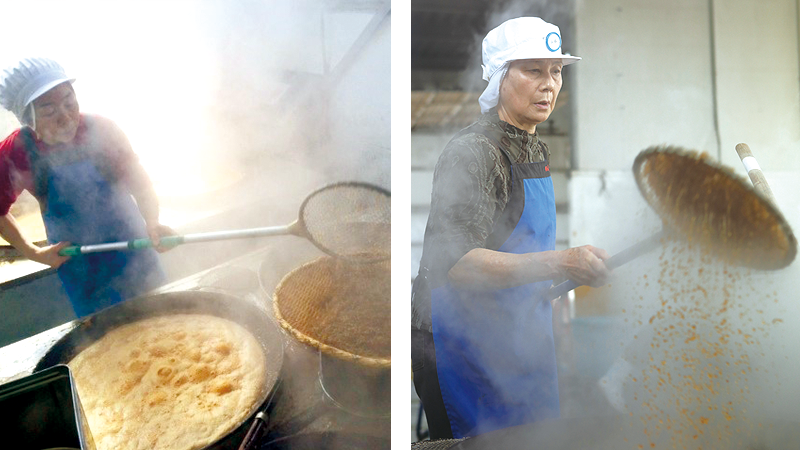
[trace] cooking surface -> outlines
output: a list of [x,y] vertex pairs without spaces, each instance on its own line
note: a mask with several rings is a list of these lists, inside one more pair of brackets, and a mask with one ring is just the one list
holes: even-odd
[[[285,374],[276,399],[275,409],[272,413],[270,431],[261,441],[261,448],[267,448],[267,442],[277,440],[268,448],[290,445],[301,448],[318,448],[319,442],[325,442],[325,448],[375,448],[388,447],[390,435],[390,419],[380,414],[364,414],[370,405],[338,405],[325,395],[319,380],[320,357],[318,352],[286,336],[286,347],[284,359]],[[257,250],[220,265],[177,281],[158,289],[155,293],[199,289],[226,293],[246,298],[260,305],[272,317],[271,292],[283,276],[295,267],[322,254],[311,245],[296,237],[275,238],[274,245]],[[72,321],[0,349],[0,384],[31,374],[39,360],[55,342],[75,327],[78,321]],[[258,270],[263,261],[270,261],[274,269],[272,273],[259,279]]]

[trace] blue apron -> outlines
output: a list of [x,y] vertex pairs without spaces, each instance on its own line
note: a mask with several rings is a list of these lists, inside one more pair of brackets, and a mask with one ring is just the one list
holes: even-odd
[[[44,153],[38,151],[34,145],[26,145],[39,201],[48,240],[51,244],[66,241],[79,245],[113,242],[147,237],[146,227],[140,211],[130,193],[121,185],[110,180],[107,171],[102,171],[101,147],[90,139],[87,143]],[[77,316],[82,317],[109,306],[144,293],[165,283],[166,278],[157,253],[152,249],[131,251],[116,251],[73,256],[57,270]]]
[[[482,292],[457,290],[449,283],[431,290],[432,328],[440,389],[454,438],[471,436],[502,428],[549,418],[556,418],[560,416],[555,350],[552,327],[552,307],[544,295],[553,282],[545,281],[512,288]],[[505,240],[491,248],[498,251],[519,254],[555,250],[555,204],[553,186],[547,161],[512,165],[512,191],[502,218],[506,225]],[[488,242],[498,235],[497,225]]]

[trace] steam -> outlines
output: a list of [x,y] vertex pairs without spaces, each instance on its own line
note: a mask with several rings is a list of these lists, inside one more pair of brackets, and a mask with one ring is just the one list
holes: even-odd
[[[323,85],[325,72],[334,68],[364,22],[350,16],[371,17],[376,11],[340,11],[338,16],[325,10],[325,3],[310,1],[290,2],[268,1],[223,2],[178,0],[161,3],[155,15],[151,3],[130,1],[116,2],[79,1],[75,2],[34,1],[8,5],[7,17],[27,17],[32,19],[13,21],[1,31],[8,42],[20,42],[13,52],[1,54],[4,67],[22,57],[39,54],[53,57],[78,79],[75,85],[83,111],[105,115],[116,121],[128,135],[157,184],[166,184],[178,174],[189,187],[170,186],[169,194],[192,193],[197,177],[212,176],[214,171],[262,171],[267,186],[302,196],[313,187],[318,187],[328,168],[339,164],[330,152],[343,150],[316,147],[330,131],[326,113],[337,111],[337,106],[328,104],[341,85]],[[361,93],[353,102],[376,103],[375,97],[388,101],[388,50],[380,47],[386,67],[378,67],[371,73],[359,73]],[[354,27],[346,34],[335,25],[343,21]],[[388,151],[388,136],[386,132],[377,151]],[[373,147],[347,156],[357,157],[377,150]],[[364,88],[372,83],[382,92],[365,92]],[[387,128],[388,106],[379,123]],[[357,178],[359,173],[335,173],[341,177]],[[383,181],[387,181],[388,167],[372,168],[384,172]],[[34,16],[38,32],[31,33]],[[287,177],[287,164],[294,172]],[[388,35],[388,25],[379,31]]]
[[[353,10],[333,9],[325,2],[303,0],[295,2],[259,1],[174,0],[157,3],[130,0],[107,2],[89,0],[69,2],[39,0],[4,5],[4,16],[17,18],[0,29],[0,37],[16,45],[0,50],[0,62],[4,68],[23,57],[46,56],[58,60],[77,81],[74,85],[83,112],[99,114],[114,120],[127,135],[162,199],[162,221],[183,233],[256,226],[283,225],[296,218],[301,201],[313,190],[334,181],[352,180],[369,181],[388,189],[390,184],[389,63],[389,16],[363,37],[363,45],[345,61],[341,60],[383,4]],[[183,226],[234,207],[242,209],[252,204],[261,214],[230,214],[211,228],[187,229]],[[209,254],[229,245],[202,244]],[[18,126],[15,121],[3,120],[6,133]],[[334,70],[339,78],[330,82]]]
[[797,352],[789,343],[797,340],[792,324],[797,316],[797,308],[791,300],[798,283],[791,278],[791,267],[782,271],[768,273],[727,265],[684,243],[673,243],[637,262],[637,267],[616,283],[613,295],[620,296],[623,306],[620,312],[627,325],[621,358],[602,381],[606,390],[621,389],[623,403],[617,412],[636,417],[634,426],[638,431],[645,430],[645,437],[650,443],[667,442],[670,438],[673,444],[697,446],[704,442],[735,442],[738,436],[750,436],[759,422],[773,420],[797,420],[799,410],[791,402]]

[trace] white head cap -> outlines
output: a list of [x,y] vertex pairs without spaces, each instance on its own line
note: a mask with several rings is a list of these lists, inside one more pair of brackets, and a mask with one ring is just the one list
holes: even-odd
[[0,74],[0,104],[15,115],[21,124],[32,126],[33,119],[32,114],[26,114],[28,107],[34,100],[59,84],[66,82],[72,83],[76,80],[67,76],[61,65],[51,59],[43,58],[28,58],[20,61],[14,66],[3,70]]
[[563,66],[576,62],[582,58],[561,54],[561,35],[558,27],[537,17],[521,17],[508,20],[489,32],[483,41],[482,49],[483,65],[483,79],[490,82],[479,99],[482,114],[498,104],[500,84],[508,69],[508,63],[515,60],[528,59],[561,59]]

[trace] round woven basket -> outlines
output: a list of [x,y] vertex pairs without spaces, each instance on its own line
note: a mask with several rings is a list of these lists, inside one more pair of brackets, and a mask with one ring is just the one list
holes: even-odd
[[280,325],[299,341],[318,349],[325,354],[343,360],[374,368],[387,368],[391,366],[390,343],[390,312],[390,260],[371,263],[354,263],[328,256],[323,256],[294,269],[284,277],[276,287],[273,298],[273,307],[276,318]]

